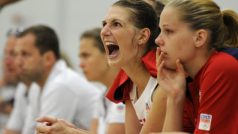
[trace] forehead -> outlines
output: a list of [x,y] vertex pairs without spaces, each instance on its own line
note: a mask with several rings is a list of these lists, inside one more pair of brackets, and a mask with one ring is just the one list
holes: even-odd
[[20,49],[29,50],[36,49],[35,42],[35,36],[32,34],[28,34],[24,36],[17,39],[16,44],[16,48]]
[[12,36],[8,37],[8,38],[6,42],[5,51],[9,51],[13,49],[15,47],[16,41],[16,37]]
[[82,38],[80,41],[80,46],[79,47],[80,51],[86,51],[84,50],[90,51],[96,49],[97,49],[95,45],[97,45],[94,43],[96,43],[94,39],[92,38]]
[[110,7],[105,17],[105,20],[108,21],[116,19],[120,20],[129,21],[131,17],[131,12],[128,8],[117,6],[114,6]]
[[81,39],[79,45],[80,43],[79,47],[81,48],[85,48],[88,47],[89,48],[94,47],[95,43],[94,39],[92,38],[83,38]]
[[160,24],[159,22],[160,27],[165,25],[176,26],[182,23],[183,23],[181,19],[181,12],[175,8],[171,7],[168,7],[164,8],[160,16]]

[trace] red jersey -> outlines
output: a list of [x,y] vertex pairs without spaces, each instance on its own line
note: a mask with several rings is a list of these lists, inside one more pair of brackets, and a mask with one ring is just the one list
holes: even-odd
[[193,82],[189,85],[189,93],[191,98],[187,97],[184,109],[184,116],[183,120],[184,126],[184,130],[188,132],[192,132],[196,134],[238,134],[238,61],[233,57],[225,53],[221,52],[215,52],[194,78]]
[[[129,99],[129,95],[131,88],[132,90],[133,83],[128,76],[123,70],[120,70],[120,71],[117,76],[108,92],[107,91],[106,97],[110,100],[116,103],[118,103]],[[157,77],[156,59],[156,49],[154,49],[148,52],[143,56],[141,60],[145,67],[147,69],[151,76],[156,77]]]

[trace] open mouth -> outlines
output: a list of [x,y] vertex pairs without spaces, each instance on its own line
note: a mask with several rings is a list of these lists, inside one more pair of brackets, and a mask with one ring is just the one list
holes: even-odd
[[109,53],[109,57],[112,58],[116,57],[119,53],[119,46],[115,44],[111,44],[107,45],[107,48]]

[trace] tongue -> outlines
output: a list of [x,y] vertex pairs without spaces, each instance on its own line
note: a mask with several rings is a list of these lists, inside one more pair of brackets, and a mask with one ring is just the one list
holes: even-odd
[[109,56],[110,58],[114,58],[119,54],[119,50],[115,50],[111,52]]

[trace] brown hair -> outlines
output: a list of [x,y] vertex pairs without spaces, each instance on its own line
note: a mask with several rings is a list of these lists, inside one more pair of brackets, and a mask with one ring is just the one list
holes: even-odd
[[145,50],[146,52],[157,47],[156,43],[155,45],[155,40],[159,33],[158,22],[156,13],[152,6],[145,2],[141,0],[119,0],[112,5],[114,6],[118,6],[122,7],[127,8],[131,11],[131,19],[134,23],[134,25],[138,28],[149,28],[151,33],[151,35],[148,41],[146,50]]
[[174,0],[169,2],[166,6],[167,7],[174,7],[178,9],[181,14],[181,18],[184,22],[188,23],[193,30],[204,29],[208,30],[210,32],[209,47],[212,48],[219,49],[225,47],[238,47],[238,16],[236,12],[231,10],[227,10],[221,11],[220,8],[214,1],[210,0]]
[[103,43],[100,36],[101,28],[92,28],[94,29],[90,29],[83,32],[80,37],[80,40],[84,38],[92,38],[95,42],[94,46],[100,50],[100,52],[105,53],[105,51]]
[[54,54],[56,58],[56,59],[60,59],[60,50],[59,41],[56,33],[51,27],[44,25],[35,25],[26,29],[17,36],[20,38],[26,36],[28,34],[32,34],[34,35],[36,39],[35,41],[35,45],[39,50],[41,54],[44,54],[45,52],[52,51]]

